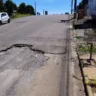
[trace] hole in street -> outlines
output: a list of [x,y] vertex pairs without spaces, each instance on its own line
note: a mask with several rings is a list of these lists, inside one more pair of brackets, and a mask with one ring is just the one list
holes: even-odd
[[33,49],[35,50],[32,50],[32,45],[20,44],[16,44],[4,50],[0,51],[0,72],[1,72],[7,69],[14,69],[18,70],[18,69],[26,71],[32,71],[45,65],[43,64],[47,64],[44,62],[46,61],[45,56],[43,51],[37,50]]

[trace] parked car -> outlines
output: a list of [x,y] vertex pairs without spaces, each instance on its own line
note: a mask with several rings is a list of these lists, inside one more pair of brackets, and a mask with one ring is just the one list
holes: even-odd
[[6,12],[0,12],[0,25],[4,24],[5,23],[10,23],[10,18]]

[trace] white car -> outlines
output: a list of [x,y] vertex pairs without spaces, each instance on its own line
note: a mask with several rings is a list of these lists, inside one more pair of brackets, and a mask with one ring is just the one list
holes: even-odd
[[10,18],[6,12],[0,12],[0,25],[4,24],[5,23],[10,23]]

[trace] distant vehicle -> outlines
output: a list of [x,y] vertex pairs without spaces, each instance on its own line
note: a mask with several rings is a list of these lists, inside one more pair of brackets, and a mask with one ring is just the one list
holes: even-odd
[[96,19],[96,0],[88,0],[88,7],[87,5],[88,10],[89,11],[87,11],[90,16],[94,19]]
[[45,15],[48,15],[48,11],[45,11]]
[[66,11],[65,15],[69,15],[68,11],[67,13]]
[[41,15],[40,12],[37,12],[37,15]]
[[10,23],[10,18],[6,12],[0,12],[0,25],[4,24],[5,23]]

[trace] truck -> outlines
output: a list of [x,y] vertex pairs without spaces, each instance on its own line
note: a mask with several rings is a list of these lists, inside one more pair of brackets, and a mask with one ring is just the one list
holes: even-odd
[[88,0],[87,10],[88,8],[87,13],[87,14],[91,16],[93,18],[91,19],[96,19],[96,0]]

